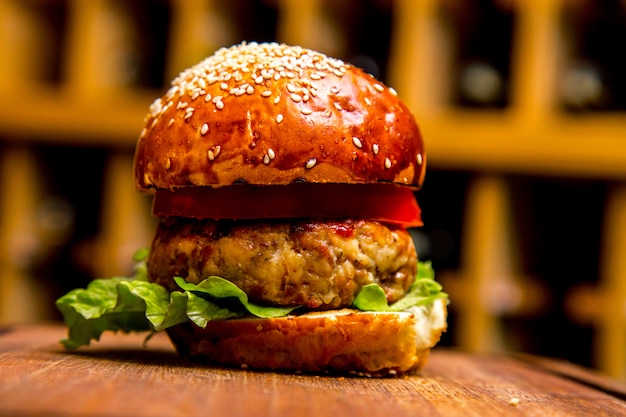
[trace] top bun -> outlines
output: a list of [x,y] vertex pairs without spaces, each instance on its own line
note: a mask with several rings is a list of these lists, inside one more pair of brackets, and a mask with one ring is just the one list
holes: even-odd
[[137,146],[135,157],[135,181],[139,190],[164,189],[191,186],[221,186],[239,183],[266,185],[273,184],[286,184],[299,181],[319,183],[396,183],[419,188],[423,180],[426,160],[421,135],[412,113],[398,98],[396,92],[354,66],[307,49],[274,43],[245,43],[228,48],[222,48],[212,56],[181,73],[164,96],[152,104]]

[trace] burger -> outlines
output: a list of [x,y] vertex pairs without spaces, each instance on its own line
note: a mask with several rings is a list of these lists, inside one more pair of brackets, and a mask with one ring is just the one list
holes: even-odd
[[69,337],[62,341],[69,350],[88,344],[106,331],[166,331],[177,351],[186,358],[226,366],[292,372],[334,372],[363,375],[400,375],[420,370],[446,326],[447,296],[434,278],[430,264],[419,261],[409,229],[423,225],[415,195],[424,180],[426,156],[420,131],[413,115],[394,90],[353,65],[305,48],[275,43],[244,43],[223,49],[182,73],[171,83],[171,88],[151,105],[135,151],[134,180],[139,190],[153,195],[153,213],[159,220],[150,248],[136,254],[137,267],[133,277],[96,279],[84,289],[73,290],[56,301],[69,327]]

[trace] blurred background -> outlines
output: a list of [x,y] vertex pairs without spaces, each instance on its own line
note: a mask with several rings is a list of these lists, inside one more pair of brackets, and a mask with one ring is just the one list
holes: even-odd
[[479,352],[518,351],[568,360],[626,380],[626,31],[626,0],[0,0],[0,324],[60,320],[53,301],[71,288],[84,287],[92,278],[130,274],[134,249],[149,245],[154,226],[149,197],[135,192],[132,177],[133,150],[151,101],[164,93],[171,78],[221,47],[245,41],[280,41],[312,48],[362,67],[397,90],[416,115],[426,140],[429,168],[424,187],[417,194],[426,226],[413,232],[422,259],[431,260],[450,297],[450,327],[441,344]]

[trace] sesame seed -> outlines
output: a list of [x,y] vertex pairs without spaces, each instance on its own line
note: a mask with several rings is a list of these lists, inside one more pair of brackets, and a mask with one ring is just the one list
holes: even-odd
[[371,100],[367,97],[364,98],[365,103],[369,106],[372,104]]
[[224,103],[220,100],[215,103],[216,108],[220,110],[223,109],[224,105]]
[[216,158],[220,153],[221,151],[221,147],[220,145],[216,145],[214,149],[214,152]]
[[352,137],[352,141],[355,146],[360,149],[362,148],[362,143],[360,139],[356,137]]
[[215,104],[219,101],[223,100],[222,99],[222,95],[213,97],[212,102]]
[[385,158],[384,165],[386,169],[392,168],[391,167],[391,162],[389,158]]
[[416,158],[417,160],[418,165],[422,165],[423,161],[423,157],[422,154],[418,153]]
[[270,159],[274,159],[275,157],[276,156],[274,151],[272,150],[274,149],[269,148],[267,152],[267,156],[268,155]]
[[339,88],[335,87],[331,87],[330,90],[331,93],[336,94],[339,92]]
[[309,115],[312,114],[312,110],[308,108],[302,108],[301,111],[301,113],[305,115]]
[[375,156],[376,155],[377,155],[379,151],[379,145],[377,144],[373,144],[372,146],[372,150]]
[[334,106],[337,110],[342,111],[343,109],[339,103],[336,102],[335,101]]
[[273,103],[275,104],[278,104],[280,101],[280,96],[278,96],[274,99]]
[[294,93],[296,91],[296,87],[293,84],[289,83],[287,85],[287,89],[290,93]]
[[161,99],[157,99],[150,105],[149,110],[149,114],[151,117],[158,118],[173,105],[171,101],[168,101],[165,105]]
[[171,166],[171,162],[170,158],[167,158],[165,162],[165,169],[168,170],[169,170]]
[[272,91],[270,90],[266,90],[261,93],[261,95],[264,97],[268,97],[272,95]]
[[266,165],[269,164],[270,160],[270,159],[269,155],[265,154],[263,159],[263,163]]
[[264,77],[260,75],[255,78],[255,83],[258,84],[262,84],[264,81]]
[[186,102],[178,102],[177,107],[175,108],[180,109],[187,107],[188,103]]
[[249,85],[246,90],[246,93],[250,95],[254,93],[254,87],[253,87],[250,85]]
[[190,119],[193,115],[193,110],[189,112],[186,112],[184,116],[184,120],[186,120]]
[[223,90],[227,90],[228,88],[228,84],[224,82],[223,81],[220,85],[220,88]]
[[341,69],[344,65],[342,62],[336,59],[329,59],[327,64],[336,69]]
[[396,90],[395,89],[390,87],[389,90],[392,95],[396,96],[398,95]]
[[377,91],[382,92],[383,92],[384,89],[382,85],[378,84],[374,84],[374,87]]
[[199,78],[198,80],[198,84],[202,89],[206,89],[206,82],[204,78]]
[[179,87],[174,85],[167,91],[165,96],[166,100],[172,100],[177,92],[179,91]]
[[282,114],[278,114],[275,119],[277,123],[281,123],[283,120],[283,116]]
[[175,121],[174,118],[170,118],[169,122],[168,123],[167,127],[171,127]]
[[300,95],[293,93],[290,96],[291,100],[295,102],[299,102],[303,99],[302,98]]
[[312,158],[308,160],[305,165],[306,168],[309,169],[313,168],[316,164],[317,162],[316,158]]
[[206,95],[204,100],[208,103],[210,100],[211,102],[212,97],[211,94],[208,94]]
[[321,78],[321,76],[317,73],[312,73],[308,76],[312,79],[315,80],[320,80]]
[[208,132],[209,128],[209,127],[207,123],[204,123],[202,126],[200,131],[201,135],[205,135]]
[[213,161],[215,159],[215,155],[213,151],[210,148],[207,152],[207,156],[210,161]]

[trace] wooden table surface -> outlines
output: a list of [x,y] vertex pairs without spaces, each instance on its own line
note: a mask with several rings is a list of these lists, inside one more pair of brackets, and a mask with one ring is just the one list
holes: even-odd
[[626,386],[571,364],[529,356],[481,355],[440,348],[435,349],[426,368],[417,376],[380,379],[330,376],[292,375],[235,369],[224,369],[187,363],[178,358],[165,335],[157,334],[144,348],[142,335],[105,334],[100,342],[72,353],[64,351],[57,341],[65,335],[65,328],[56,323],[11,327],[0,330],[0,416],[7,416],[211,416],[270,416],[274,417],[335,416],[399,417],[406,416],[620,416],[626,415]]

